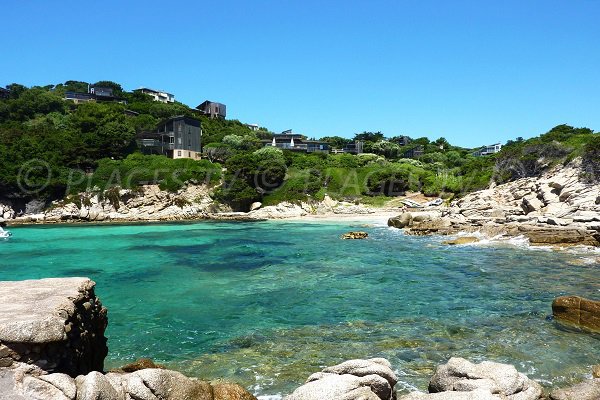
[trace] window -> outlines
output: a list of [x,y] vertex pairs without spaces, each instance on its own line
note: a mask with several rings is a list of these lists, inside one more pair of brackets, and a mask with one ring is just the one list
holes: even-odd
[[180,152],[179,150],[177,155],[180,157],[181,155],[181,150]]
[[191,158],[191,152],[188,152],[188,157]]
[[172,136],[170,137],[169,138],[169,142],[170,144],[174,144],[174,137]]

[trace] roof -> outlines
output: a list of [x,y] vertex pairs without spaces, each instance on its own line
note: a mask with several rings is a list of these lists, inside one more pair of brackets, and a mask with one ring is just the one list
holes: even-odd
[[206,100],[196,107],[198,109],[202,107],[207,104],[215,104],[222,105],[224,106],[225,104],[208,100]]
[[175,96],[171,93],[167,92],[163,90],[158,90],[150,88],[144,87],[140,87],[140,88],[133,90],[136,91],[143,91],[141,90],[149,91],[155,93],[164,93],[171,96]]
[[184,120],[187,124],[200,127],[201,125],[201,121],[197,119],[183,115],[176,115],[178,116],[173,116],[160,122],[158,125],[159,126],[163,125],[169,122],[169,121]]

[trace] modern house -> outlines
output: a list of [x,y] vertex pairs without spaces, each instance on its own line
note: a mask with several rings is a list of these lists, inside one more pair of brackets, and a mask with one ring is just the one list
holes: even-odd
[[226,105],[224,104],[210,101],[206,100],[195,108],[205,115],[210,117],[212,119],[216,118],[220,118],[225,119],[226,115]]
[[83,103],[91,101],[95,101],[95,96],[89,93],[74,92],[68,91],[64,93],[64,100],[70,100],[74,102],[76,104]]
[[83,103],[91,101],[98,101],[115,102],[126,103],[126,101],[120,98],[116,97],[113,93],[113,89],[109,87],[90,86],[87,93],[66,91],[64,96],[64,100],[72,100],[75,104]]
[[326,142],[314,140],[307,140],[303,135],[294,133],[290,130],[282,132],[281,134],[275,134],[271,140],[263,140],[262,142],[265,147],[269,147],[270,146],[293,151],[302,151],[308,153],[318,152],[327,153],[329,152],[329,144]]
[[174,159],[182,158],[201,159],[201,138],[202,134],[201,123],[199,120],[181,115],[170,118],[158,124],[155,132],[145,132],[138,134],[137,140],[139,148],[146,154],[161,154]]
[[253,131],[258,131],[259,129],[259,125],[257,124],[246,124],[244,125]]
[[172,94],[164,91],[147,88],[144,87],[134,90],[136,92],[140,92],[148,95],[152,97],[154,101],[165,103],[173,103],[175,100],[175,96]]
[[5,88],[0,87],[0,97],[1,99],[5,99],[9,98],[10,94],[10,90]]
[[422,145],[417,145],[417,146],[404,152],[403,157],[406,158],[416,158],[424,154],[424,146]]
[[398,145],[403,146],[405,146],[409,144],[412,140],[409,136],[402,135],[402,136],[397,137],[395,141]]
[[475,156],[482,156],[494,154],[500,152],[502,146],[499,142],[495,144],[489,145],[481,147],[480,149],[472,153]]
[[332,153],[336,154],[340,153],[355,154],[362,154],[363,152],[363,148],[364,142],[362,141],[355,141],[354,143],[350,143],[345,145],[343,148],[339,149],[331,149]]

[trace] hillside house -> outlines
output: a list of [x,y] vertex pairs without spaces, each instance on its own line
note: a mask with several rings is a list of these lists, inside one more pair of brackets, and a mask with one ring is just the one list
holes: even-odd
[[196,107],[200,112],[212,119],[217,118],[226,119],[226,106],[225,104],[209,101],[207,100],[202,103]]
[[494,154],[500,152],[502,145],[499,143],[498,143],[490,145],[484,146],[472,153],[475,156],[482,156]]
[[201,139],[202,135],[201,122],[196,119],[181,115],[170,118],[158,124],[155,132],[144,132],[138,135],[137,140],[138,145],[142,152],[146,154],[161,154],[174,159],[182,158],[201,159]]
[[320,152],[327,153],[329,152],[329,144],[326,142],[306,139],[303,135],[294,133],[290,130],[282,132],[281,134],[275,134],[271,140],[262,140],[263,145],[266,147],[270,146],[293,151],[300,151],[308,153]]
[[146,94],[152,97],[154,101],[165,103],[175,103],[175,96],[172,94],[164,91],[147,88],[143,87],[138,89],[134,90],[134,92],[138,92]]

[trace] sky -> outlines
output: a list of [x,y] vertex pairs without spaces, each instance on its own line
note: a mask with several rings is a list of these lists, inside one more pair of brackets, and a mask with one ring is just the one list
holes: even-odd
[[0,0],[2,23],[0,70],[0,86],[17,82],[27,86],[55,84],[70,80],[92,81],[113,80],[129,90],[147,86],[175,94],[177,100],[194,107],[207,99],[227,104],[227,118],[261,125],[275,132],[291,129],[310,137],[337,136],[350,137],[361,131],[381,131],[388,137],[400,135],[447,139],[453,144],[471,147],[538,135],[561,123],[600,130],[600,0],[450,0],[343,0],[276,0],[162,1],[148,0],[58,1],[38,0],[18,1]]

